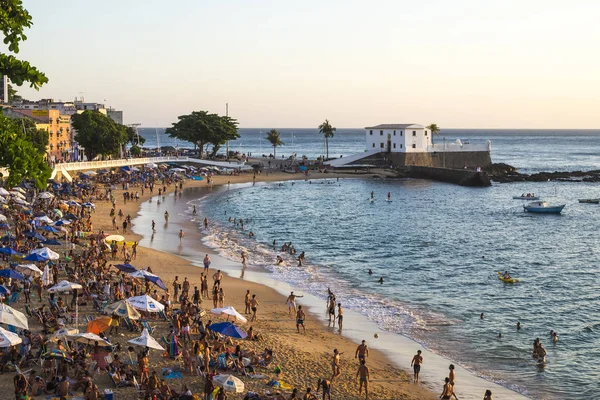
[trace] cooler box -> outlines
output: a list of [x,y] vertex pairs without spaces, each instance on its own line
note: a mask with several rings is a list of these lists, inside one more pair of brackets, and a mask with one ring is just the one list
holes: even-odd
[[113,391],[110,389],[104,389],[104,395],[106,400],[112,400],[114,399],[113,395]]

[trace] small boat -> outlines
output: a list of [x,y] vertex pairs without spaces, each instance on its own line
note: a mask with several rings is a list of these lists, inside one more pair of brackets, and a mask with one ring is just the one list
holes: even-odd
[[525,196],[521,195],[523,196],[513,196],[513,199],[518,200],[539,200],[539,196],[534,196],[536,195],[530,196]]
[[504,277],[502,272],[498,272],[498,279],[504,282],[505,283],[513,284],[519,282],[519,279],[512,278],[506,278]]
[[579,203],[596,204],[600,204],[600,199],[578,199]]
[[524,206],[524,210],[529,212],[538,213],[552,213],[557,214],[561,213],[565,205],[549,206],[546,201],[536,201]]

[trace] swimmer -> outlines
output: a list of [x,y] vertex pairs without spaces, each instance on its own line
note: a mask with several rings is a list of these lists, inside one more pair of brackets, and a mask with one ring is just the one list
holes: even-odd
[[552,336],[553,343],[554,342],[558,342],[559,339],[557,334],[555,331]]
[[254,237],[254,235],[252,231],[249,232],[249,236],[250,238]]
[[195,204],[193,207],[193,215],[196,215],[197,214],[197,210]]
[[276,265],[280,265],[282,264],[284,260],[283,259],[280,255],[277,255],[276,261]]
[[483,321],[484,317],[484,313],[481,313],[480,315],[480,319],[482,319]]
[[502,338],[502,334],[501,331],[498,335],[498,338],[501,339]]
[[519,330],[521,329],[521,325],[520,322],[517,322],[516,329]]
[[182,241],[184,237],[184,235],[185,235],[183,230],[181,228],[179,234],[180,243],[182,243]]
[[378,281],[378,283],[383,284],[384,283],[384,279],[385,278],[381,277],[380,278]]
[[373,273],[373,272],[370,268],[368,271],[369,276],[370,275],[374,274]]
[[387,199],[387,201],[391,201],[391,194],[392,193],[388,192]]

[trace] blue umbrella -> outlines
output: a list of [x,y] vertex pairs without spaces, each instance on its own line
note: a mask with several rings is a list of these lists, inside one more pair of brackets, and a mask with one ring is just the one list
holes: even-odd
[[3,295],[10,295],[11,293],[11,291],[3,285],[0,285],[0,294]]
[[43,226],[41,229],[55,234],[58,233],[62,232],[51,226]]
[[167,290],[166,286],[159,276],[146,276],[146,280],[147,280],[153,283],[163,290]]
[[123,272],[127,273],[131,273],[137,271],[137,269],[132,265],[127,263],[125,264],[118,264],[113,266]]
[[0,229],[7,229],[11,227],[8,224],[4,223],[0,223]]
[[49,239],[51,240],[47,240],[41,243],[44,245],[54,245],[58,246],[63,244],[59,241],[55,239]]
[[9,232],[10,233],[6,233],[8,234],[0,238],[1,241],[14,241],[16,239],[14,235]]
[[62,217],[69,220],[73,220],[73,221],[78,219],[78,217],[71,213],[68,213],[66,214]]
[[32,253],[34,254],[30,254],[22,260],[38,262],[44,261],[48,261],[50,259],[36,253]]
[[247,337],[247,334],[231,322],[221,322],[210,325],[210,329],[215,332],[220,333],[224,335],[229,337],[243,339]]
[[11,248],[7,247],[2,247],[4,248],[0,248],[0,253],[5,254],[10,256],[23,255]]
[[61,226],[66,225],[69,223],[62,220],[60,220],[54,223],[55,226]]
[[0,270],[0,277],[15,279],[19,280],[23,280],[26,278],[22,274],[18,272],[11,269],[2,269],[4,270]]
[[36,232],[26,232],[24,235],[27,237],[35,239],[42,241],[45,241],[46,239],[45,237]]

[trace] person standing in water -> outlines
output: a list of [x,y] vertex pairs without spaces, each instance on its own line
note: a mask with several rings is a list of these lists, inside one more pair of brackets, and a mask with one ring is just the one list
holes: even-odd
[[197,214],[197,210],[195,204],[193,207],[193,215],[196,215]]
[[185,235],[183,230],[181,228],[179,234],[180,243],[182,243],[184,236]]
[[338,322],[339,332],[341,332],[343,327],[343,311],[341,303],[338,303],[338,317],[337,315]]
[[169,216],[169,215],[168,211],[165,211],[164,216],[166,222],[168,222]]
[[419,379],[419,376],[421,365],[423,362],[423,358],[421,355],[421,350],[418,350],[416,355],[413,358],[411,362],[411,366],[413,367],[414,375],[414,383],[418,383]]
[[152,222],[151,227],[153,232],[156,231],[155,226],[156,225],[154,220],[152,220]]
[[374,199],[374,193],[372,190],[370,199],[373,203]]
[[388,192],[387,199],[388,202],[391,201],[391,192]]
[[208,220],[205,216],[204,221],[204,228],[205,230],[208,229],[209,223],[208,224]]

